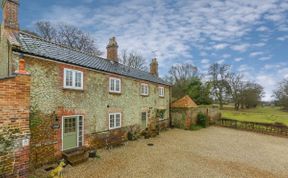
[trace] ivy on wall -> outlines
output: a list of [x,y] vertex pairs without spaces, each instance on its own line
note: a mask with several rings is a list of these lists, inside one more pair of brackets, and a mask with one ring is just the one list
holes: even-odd
[[31,106],[30,110],[30,114],[29,118],[30,122],[28,123],[30,123],[30,127],[31,129],[35,128],[40,125],[41,125],[42,121],[40,110],[38,109],[37,105],[35,106]]

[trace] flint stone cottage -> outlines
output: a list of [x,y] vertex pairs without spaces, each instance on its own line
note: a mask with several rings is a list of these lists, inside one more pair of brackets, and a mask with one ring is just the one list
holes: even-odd
[[[106,135],[119,130],[126,132],[135,127],[142,129],[158,126],[168,127],[169,123],[170,84],[158,77],[158,61],[154,58],[150,65],[150,73],[123,65],[118,62],[118,46],[115,37],[111,38],[107,46],[107,59],[82,52],[44,40],[36,36],[23,32],[19,29],[18,12],[19,0],[2,0],[3,20],[1,26],[0,71],[0,116],[1,136],[12,134],[16,139],[8,147],[8,151],[0,155],[0,176],[17,175],[24,178],[27,174],[28,166],[40,166],[60,158],[62,151],[85,146],[89,147],[94,146],[101,134]],[[157,114],[160,110],[162,114]],[[16,162],[12,163],[13,158]]]

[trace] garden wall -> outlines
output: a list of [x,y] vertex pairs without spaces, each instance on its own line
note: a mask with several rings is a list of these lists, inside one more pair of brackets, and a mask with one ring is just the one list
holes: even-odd
[[30,95],[30,76],[26,75],[19,75],[14,77],[4,78],[0,78],[0,177],[26,177],[28,173],[29,161],[29,144],[30,140],[29,119]]
[[215,121],[221,118],[221,114],[218,109],[214,108],[173,108],[170,110],[171,114],[172,126],[183,129],[190,129],[191,125],[196,125],[197,123],[197,116],[199,112],[201,112],[205,114],[208,118],[209,119],[209,123],[215,123]]

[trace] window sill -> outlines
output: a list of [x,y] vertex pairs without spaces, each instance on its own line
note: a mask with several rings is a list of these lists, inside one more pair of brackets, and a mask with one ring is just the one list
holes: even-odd
[[165,96],[158,96],[161,98],[165,98]]
[[109,91],[109,94],[121,95],[122,93],[121,92],[117,92]]
[[64,87],[61,89],[65,90],[78,91],[84,91],[84,89],[82,88],[70,88]]
[[147,97],[150,95],[148,94],[140,94],[140,96]]
[[122,127],[120,126],[121,127],[109,128],[109,130],[121,129],[120,128]]

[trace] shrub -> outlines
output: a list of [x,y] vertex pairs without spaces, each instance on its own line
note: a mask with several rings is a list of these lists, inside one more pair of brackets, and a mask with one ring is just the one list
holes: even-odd
[[199,125],[205,128],[206,126],[207,128],[208,123],[207,125],[208,121],[208,120],[207,116],[204,114],[205,113],[199,112],[197,116],[197,125]]

